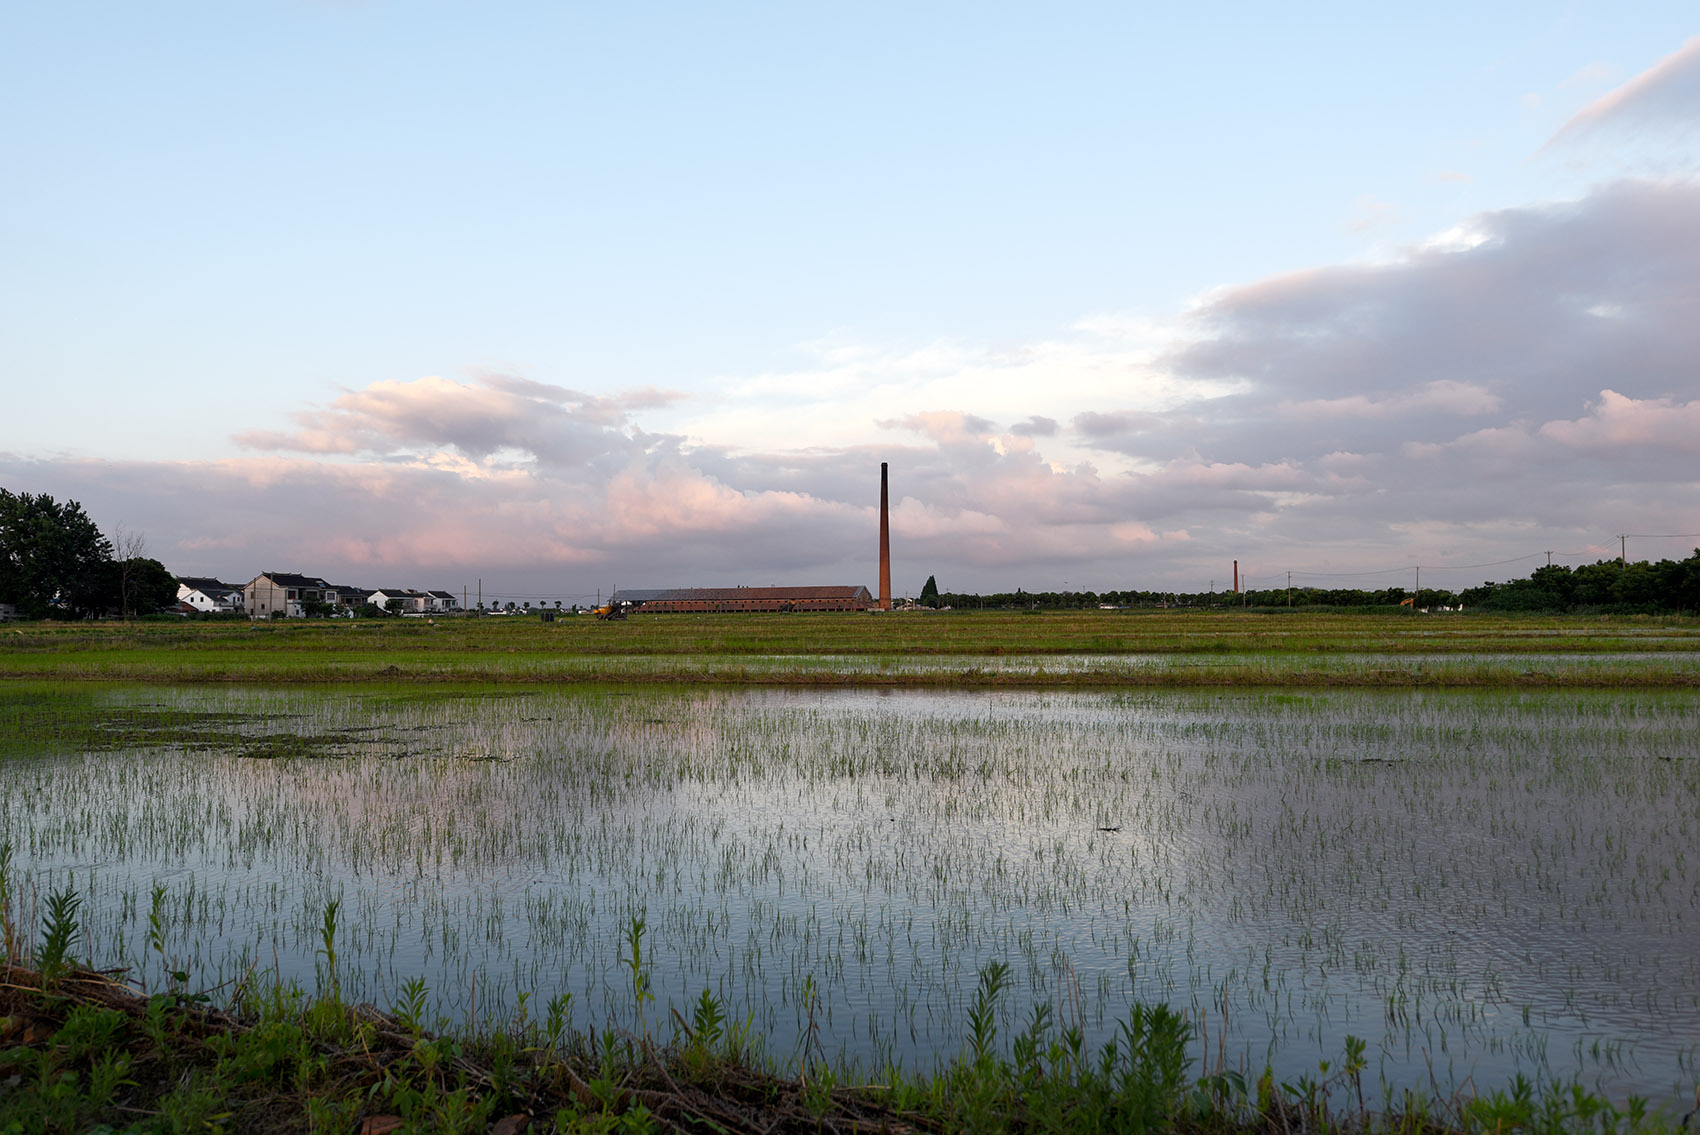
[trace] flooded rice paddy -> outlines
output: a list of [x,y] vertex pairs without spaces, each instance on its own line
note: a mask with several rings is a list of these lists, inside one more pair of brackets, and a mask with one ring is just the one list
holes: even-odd
[[84,952],[159,989],[180,969],[199,987],[237,980],[252,967],[312,986],[326,980],[325,909],[336,900],[335,975],[345,996],[390,1005],[423,976],[436,1013],[455,1022],[562,1008],[577,1027],[639,1027],[626,968],[634,917],[653,986],[652,1028],[708,988],[766,1037],[774,1060],[796,1060],[812,1014],[825,1053],[869,1070],[891,1061],[922,1069],[961,1050],[977,970],[992,960],[1010,964],[1018,995],[1004,1004],[1013,1027],[1040,1001],[1102,1040],[1133,1001],[1167,1002],[1196,1022],[1198,1059],[1293,1078],[1341,1057],[1348,1034],[1367,1040],[1370,1069],[1389,1087],[1497,1087],[1512,1076],[1579,1077],[1617,1097],[1633,1092],[1672,1104],[1693,1098],[1700,1067],[1700,714],[1690,692],[982,692],[693,689],[76,689],[16,686],[0,693],[0,825],[14,906],[37,924],[48,893],[72,885],[84,897]]

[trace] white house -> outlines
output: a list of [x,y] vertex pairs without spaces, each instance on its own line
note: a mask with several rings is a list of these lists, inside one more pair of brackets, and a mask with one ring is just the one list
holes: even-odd
[[430,590],[425,593],[428,599],[428,609],[434,612],[441,613],[451,612],[460,610],[459,600],[449,592],[438,590]]
[[225,613],[241,611],[244,607],[244,590],[241,586],[226,584],[209,577],[178,577],[178,602],[197,611],[212,613]]
[[395,588],[383,588],[372,592],[369,602],[383,610],[396,614],[425,613],[429,608],[427,594],[413,589]]

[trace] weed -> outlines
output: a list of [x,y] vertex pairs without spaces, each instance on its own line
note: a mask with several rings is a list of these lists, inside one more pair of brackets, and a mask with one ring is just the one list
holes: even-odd
[[76,960],[72,952],[80,932],[77,917],[81,899],[74,890],[64,889],[49,896],[41,942],[36,953],[35,961],[46,986],[51,987],[76,967]]
[[315,956],[323,956],[325,963],[324,973],[328,978],[332,1000],[341,1001],[341,986],[337,967],[336,936],[337,926],[341,905],[340,898],[327,901],[323,915],[320,937],[321,945]]
[[428,983],[421,977],[414,976],[405,980],[401,987],[402,996],[392,1010],[398,1021],[407,1031],[417,1037],[424,1031],[426,1009],[428,1001]]
[[626,954],[621,958],[621,964],[628,970],[639,1035],[645,1045],[649,1044],[649,1038],[644,1005],[654,1000],[651,984],[651,974],[644,955],[643,942],[647,924],[645,913],[641,911],[630,916],[625,931]]

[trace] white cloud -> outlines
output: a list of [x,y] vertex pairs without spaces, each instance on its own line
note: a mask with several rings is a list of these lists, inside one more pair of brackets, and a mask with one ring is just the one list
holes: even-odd
[[1673,128],[1685,133],[1692,132],[1700,118],[1700,36],[1694,36],[1679,49],[1627,82],[1587,105],[1570,118],[1554,135],[1547,145],[1576,140],[1605,131],[1636,131],[1654,127]]
[[1569,448],[1600,453],[1623,452],[1649,447],[1691,456],[1700,455],[1700,400],[1680,402],[1670,398],[1634,399],[1609,389],[1601,391],[1598,400],[1589,404],[1587,413],[1578,419],[1549,421],[1540,428],[1540,435]]
[[[1677,179],[1616,183],[1568,204],[1485,213],[1457,226],[1471,238],[1422,244],[1382,264],[1326,266],[1215,290],[1168,326],[1160,346],[1103,315],[1033,344],[884,350],[841,343],[820,354],[817,368],[757,377],[708,409],[657,390],[591,395],[511,375],[378,381],[244,434],[255,456],[204,464],[0,460],[0,485],[83,500],[97,520],[146,531],[161,558],[179,571],[247,578],[261,569],[309,570],[351,581],[458,586],[459,577],[522,576],[570,594],[618,583],[867,582],[872,575],[878,462],[890,461],[900,570],[953,587],[1199,585],[1233,560],[1373,567],[1442,548],[1486,562],[1593,530],[1687,531],[1700,502],[1694,471],[1700,416],[1693,383],[1700,356],[1700,183]],[[792,392],[776,407],[763,391]]]

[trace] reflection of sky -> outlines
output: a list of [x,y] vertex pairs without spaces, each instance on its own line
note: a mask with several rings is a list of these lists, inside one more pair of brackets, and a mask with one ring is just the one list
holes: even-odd
[[776,655],[761,657],[704,654],[694,656],[564,657],[550,661],[551,669],[564,678],[581,672],[606,677],[610,671],[634,675],[661,673],[724,678],[727,674],[943,674],[968,676],[1090,673],[1104,676],[1167,670],[1232,669],[1236,674],[1251,666],[1271,676],[1340,673],[1360,679],[1372,670],[1475,675],[1533,672],[1544,675],[1576,674],[1605,668],[1658,673],[1692,670],[1700,665],[1700,652],[1688,650],[1561,652],[1440,652],[1334,653],[1264,652],[1254,647],[1234,652],[1139,652],[1094,654],[976,655]]
[[[162,751],[9,764],[0,815],[39,891],[70,878],[87,896],[92,943],[140,960],[151,884],[167,884],[174,946],[206,974],[237,949],[310,984],[324,903],[340,896],[343,985],[382,1003],[407,976],[426,974],[445,1012],[512,1003],[515,991],[574,992],[580,1024],[629,1019],[618,965],[623,927],[644,911],[659,1003],[684,1004],[706,985],[767,1029],[781,1058],[795,1046],[803,978],[819,983],[827,1047],[869,1061],[886,1052],[920,1066],[955,1051],[978,967],[995,958],[1012,964],[1015,1016],[1037,1000],[1080,1004],[1099,1038],[1133,996],[1208,1015],[1215,1049],[1226,1005],[1229,1053],[1293,1076],[1340,1055],[1346,1033],[1368,1038],[1390,1082],[1426,1085],[1428,1064],[1490,1084],[1516,1071],[1596,1076],[1612,1090],[1682,1095],[1683,1030],[1700,1008],[1700,948],[1684,930],[1700,912],[1689,850],[1699,749],[1691,699],[1656,694],[1331,692],[1294,694],[719,690],[380,701],[335,694],[196,691],[147,697],[254,714],[245,732],[290,730],[336,736],[331,758],[272,760]],[[293,703],[300,717],[264,717]]]

